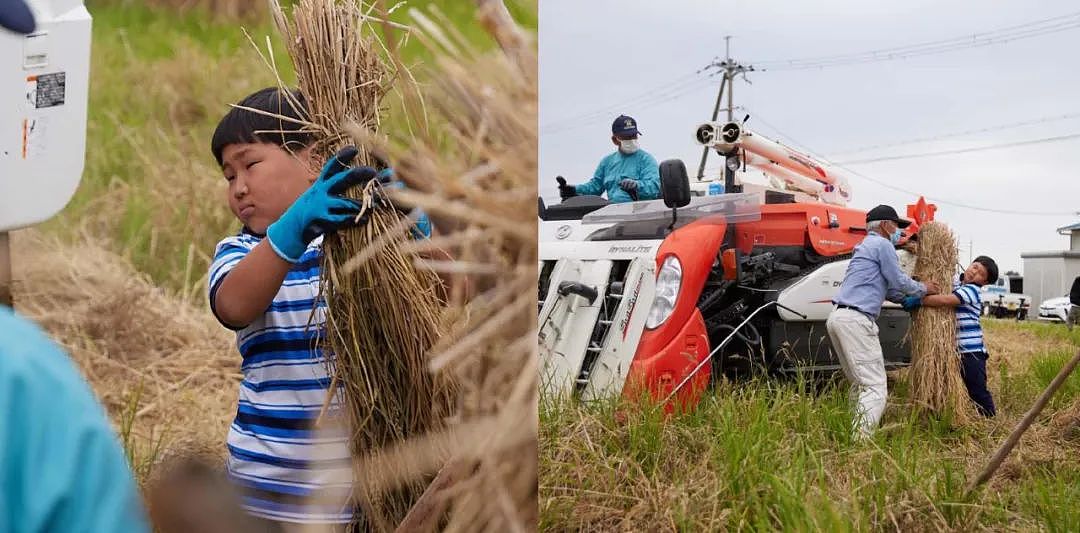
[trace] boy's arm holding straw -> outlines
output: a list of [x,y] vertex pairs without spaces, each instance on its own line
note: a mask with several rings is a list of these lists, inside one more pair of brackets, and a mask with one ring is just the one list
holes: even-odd
[[966,304],[973,305],[977,307],[981,305],[981,299],[978,290],[966,285],[960,285],[951,292],[942,294],[924,296],[918,304],[922,306],[933,307],[958,307]]
[[292,265],[280,257],[273,249],[268,240],[264,239],[239,261],[226,276],[217,290],[211,303],[219,318],[224,322],[235,327],[243,327],[256,320],[270,305],[281,286]]
[[922,298],[921,306],[929,307],[956,307],[961,305],[962,303],[959,298],[955,294],[949,293],[951,294],[945,294],[929,295]]
[[[920,307],[958,307],[970,302],[965,302],[958,292],[954,292],[946,294],[927,295],[922,297],[910,296],[904,299],[902,304],[905,310],[911,311]],[[980,305],[979,301],[975,301],[973,305]],[[968,298],[971,298],[969,294]]]

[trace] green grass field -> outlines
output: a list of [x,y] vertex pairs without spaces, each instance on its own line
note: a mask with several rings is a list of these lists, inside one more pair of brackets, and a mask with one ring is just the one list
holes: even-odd
[[1062,325],[989,321],[986,325],[992,355],[989,373],[1000,417],[961,428],[917,415],[906,401],[903,375],[890,380],[890,396],[883,427],[871,441],[858,441],[851,437],[846,384],[841,380],[825,385],[761,378],[744,383],[726,383],[710,393],[698,410],[667,419],[654,408],[628,409],[627,421],[619,422],[617,405],[586,406],[546,403],[541,409],[541,521],[546,530],[655,530],[702,531],[737,530],[848,531],[891,530],[1028,530],[1073,531],[1080,529],[1080,436],[1073,425],[1075,403],[1080,396],[1080,375],[1072,375],[987,488],[966,499],[963,489],[1080,344],[1080,330],[1069,336]]

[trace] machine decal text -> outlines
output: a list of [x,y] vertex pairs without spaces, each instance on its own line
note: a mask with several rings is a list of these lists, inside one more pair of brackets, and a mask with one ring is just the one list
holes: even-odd
[[644,253],[652,251],[652,246],[644,245],[638,245],[636,246],[611,246],[609,249],[609,253],[615,254],[616,253]]
[[622,340],[625,341],[628,333],[630,318],[636,306],[644,276],[644,271],[639,276],[634,291],[629,300],[627,313],[623,317],[620,325],[622,329]]

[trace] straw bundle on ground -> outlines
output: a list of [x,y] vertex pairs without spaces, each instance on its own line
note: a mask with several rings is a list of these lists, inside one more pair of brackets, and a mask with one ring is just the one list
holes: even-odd
[[129,454],[130,464],[140,484],[146,481],[159,459],[179,453],[211,455],[218,464],[223,460],[225,435],[236,410],[236,391],[242,377],[237,370],[235,336],[220,326],[208,311],[154,285],[125,258],[103,247],[99,239],[86,238],[83,242],[67,243],[37,230],[22,230],[12,233],[16,311],[41,325],[60,343],[80,369],[112,419]]
[[[970,406],[960,372],[960,364],[956,342],[956,313],[953,307],[922,307],[913,314],[911,334],[912,354],[912,364],[909,373],[911,397],[917,406],[936,414],[950,413],[955,424],[965,423],[970,417]],[[952,233],[945,225],[938,222],[930,222],[920,227],[918,255],[915,268],[915,276],[922,280],[935,282],[943,291],[951,288],[957,259],[956,242]]]
[[[414,10],[411,14],[421,32],[416,36],[435,53],[437,68],[423,77],[431,82],[422,95],[432,113],[431,127],[414,137],[392,137],[389,143],[362,127],[350,128],[359,145],[385,152],[410,190],[392,192],[397,201],[421,207],[434,216],[435,224],[453,230],[428,242],[418,241],[403,248],[417,254],[441,247],[452,252],[455,262],[425,264],[452,277],[447,331],[430,353],[430,369],[438,375],[455,375],[459,384],[460,407],[449,430],[436,432],[366,458],[360,465],[369,491],[385,490],[439,471],[438,478],[401,527],[405,530],[428,530],[437,524],[448,531],[523,531],[537,528],[537,452],[538,380],[535,307],[537,270],[536,175],[537,70],[534,42],[515,25],[501,2],[480,2],[479,19],[502,48],[502,53],[480,54],[442,25]],[[415,104],[420,94],[407,95]]]
[[[437,376],[427,371],[424,356],[440,336],[441,307],[438,276],[420,268],[399,247],[411,241],[410,222],[396,211],[376,203],[374,198],[383,194],[377,182],[348,193],[366,206],[369,223],[327,237],[324,241],[322,292],[327,302],[324,352],[333,357],[332,370],[334,384],[340,386],[353,435],[351,442],[352,454],[359,456],[443,426],[455,403],[453,382],[446,376]],[[295,66],[301,91],[309,102],[311,128],[318,139],[314,152],[324,159],[349,142],[341,127],[348,122],[375,131],[379,125],[380,102],[392,82],[391,70],[384,62],[369,19],[371,8],[359,0],[299,0],[287,16],[278,5],[274,14]],[[426,482],[421,478],[390,492],[359,494],[358,502],[362,511],[354,523],[357,529],[386,529],[399,522],[424,490]],[[347,259],[378,244],[378,252],[356,268],[344,269]],[[356,163],[375,166],[375,160],[362,148]],[[367,474],[357,471],[358,480]]]

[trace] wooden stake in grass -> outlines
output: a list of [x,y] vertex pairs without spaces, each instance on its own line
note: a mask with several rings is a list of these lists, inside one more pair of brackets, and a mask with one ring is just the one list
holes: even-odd
[[966,488],[965,494],[969,494],[991,478],[1018,442],[1023,433],[1027,430],[1052,397],[1080,362],[1080,351],[1071,360],[1067,362],[1014,429],[998,449],[981,473]]
[[[376,201],[383,193],[377,181],[348,193],[364,204],[367,224],[325,237],[323,244],[322,294],[326,301],[326,336],[321,343],[331,362],[334,395],[340,391],[352,432],[351,453],[359,458],[385,447],[441,428],[454,409],[456,390],[450,375],[429,373],[424,356],[439,338],[442,308],[438,276],[417,267],[413,257],[398,248],[411,242],[410,224],[402,224],[402,214]],[[359,0],[298,0],[287,15],[278,4],[274,15],[293,61],[302,93],[309,102],[310,128],[316,135],[315,153],[325,159],[350,141],[343,127],[348,124],[378,131],[381,101],[394,77],[381,53],[370,23],[373,8]],[[401,521],[425,489],[427,479],[413,479],[390,492],[356,494],[361,510],[353,524],[355,530],[388,530]],[[348,259],[374,246],[377,241],[381,250],[353,269],[343,268]],[[375,165],[374,158],[361,146],[359,164]],[[360,480],[366,473],[356,470],[354,477]]]
[[[922,307],[913,314],[911,334],[912,352],[912,363],[909,373],[911,397],[916,406],[938,415],[950,414],[955,424],[964,424],[972,418],[971,408],[960,373],[960,359],[957,351],[955,309],[947,307]],[[919,250],[914,274],[921,280],[934,282],[940,287],[951,288],[957,259],[956,243],[951,231],[941,222],[931,222],[921,226],[919,233]]]

